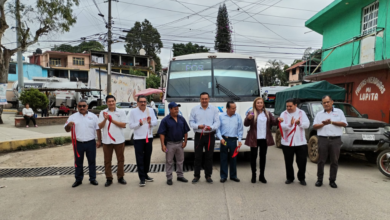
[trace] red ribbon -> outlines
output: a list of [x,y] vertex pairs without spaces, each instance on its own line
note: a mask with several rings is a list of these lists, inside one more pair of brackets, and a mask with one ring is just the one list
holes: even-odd
[[150,124],[148,124],[148,129],[146,135],[146,143],[149,143],[148,136],[149,131],[150,127]]
[[[211,134],[210,133],[211,133],[210,131],[209,135],[208,147],[208,151],[209,151],[210,145],[210,140],[211,136],[210,138]],[[200,136],[200,140],[201,140],[205,129],[203,129]],[[198,148],[200,143],[199,143],[197,147],[195,148]]]
[[296,123],[294,127],[289,134],[288,133],[287,138],[291,135],[292,135],[293,132],[294,134],[291,139],[289,147],[290,146],[291,148],[292,144],[296,130],[297,125]]
[[[77,150],[77,139],[75,129],[75,124],[74,124],[71,129],[71,136],[74,153],[78,156],[77,157],[81,157],[80,156]],[[75,167],[77,167],[76,163],[76,156],[75,159]]]
[[109,115],[109,119],[108,132],[109,137],[115,142],[116,142],[116,141],[110,133],[110,128],[112,121],[112,117],[113,116]]
[[239,153],[238,150],[240,147],[241,146],[237,146],[232,156],[232,158],[236,157],[238,154]]
[[281,135],[282,138],[284,139],[283,129],[282,128],[280,120],[279,122],[279,128]]

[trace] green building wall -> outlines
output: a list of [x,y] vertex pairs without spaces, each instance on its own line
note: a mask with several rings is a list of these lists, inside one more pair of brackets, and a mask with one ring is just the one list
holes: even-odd
[[[337,14],[323,23],[323,49],[329,48],[352,39],[355,37],[360,36],[362,25],[362,18],[363,8],[375,2],[371,0],[356,0],[355,5],[347,10]],[[357,41],[337,48],[333,52],[322,64],[322,72],[348,67],[360,64],[360,41]],[[386,41],[388,45],[383,54],[382,53],[384,45],[382,37],[377,37],[375,51],[375,61],[377,61],[390,58],[390,30],[387,29],[390,27],[390,11],[387,19],[386,17],[386,3],[390,8],[390,0],[379,0],[378,28],[385,28]],[[323,59],[332,51],[330,50],[322,53],[322,57]],[[388,20],[387,24],[387,28],[385,27],[386,19]],[[354,62],[351,61],[354,56]],[[345,4],[343,0],[342,4]]]

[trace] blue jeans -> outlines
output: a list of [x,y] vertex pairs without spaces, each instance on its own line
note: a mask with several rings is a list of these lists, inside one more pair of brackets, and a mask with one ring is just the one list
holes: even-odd
[[89,177],[90,177],[89,181],[97,180],[96,179],[96,141],[94,140],[90,140],[92,141],[81,143],[83,142],[77,142],[77,150],[80,156],[81,157],[77,157],[77,153],[75,153],[75,165],[76,163],[75,171],[75,175],[76,181],[82,182],[84,175],[83,169],[84,155],[84,151],[85,153],[88,161],[89,171]]
[[228,175],[228,161],[230,158],[230,178],[237,178],[237,171],[236,167],[237,161],[237,156],[233,158],[232,157],[233,154],[237,146],[237,138],[228,138],[226,139],[224,138],[227,144],[225,146],[221,144],[220,149],[220,158],[221,162],[220,167],[221,165],[220,173],[221,179],[227,179]]

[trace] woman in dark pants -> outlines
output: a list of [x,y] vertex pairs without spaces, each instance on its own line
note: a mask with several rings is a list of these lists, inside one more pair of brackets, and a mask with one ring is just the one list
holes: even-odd
[[259,151],[260,163],[260,170],[259,181],[263,183],[267,183],[264,174],[266,161],[266,157],[268,146],[275,145],[271,131],[271,127],[278,124],[278,119],[273,117],[272,113],[268,112],[265,108],[264,102],[263,98],[259,97],[254,100],[253,105],[253,110],[249,112],[245,119],[244,124],[245,127],[250,127],[246,138],[245,144],[251,147],[251,163],[252,177],[251,182],[256,184],[256,164],[258,151]]
[[26,103],[25,106],[22,111],[24,119],[26,120],[26,126],[28,129],[29,125],[30,119],[33,121],[34,127],[37,127],[36,122],[34,116],[34,111],[30,108],[28,103]]

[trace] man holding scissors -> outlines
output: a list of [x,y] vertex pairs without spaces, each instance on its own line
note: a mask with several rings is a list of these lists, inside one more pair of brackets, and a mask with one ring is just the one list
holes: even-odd
[[103,132],[103,140],[102,138],[103,146],[104,157],[105,171],[106,178],[107,180],[105,186],[107,187],[111,185],[113,178],[112,173],[111,166],[113,151],[115,150],[116,155],[118,162],[117,175],[119,183],[124,185],[127,184],[123,177],[124,177],[124,157],[125,141],[123,131],[124,128],[126,128],[126,115],[124,111],[116,108],[116,100],[113,95],[109,95],[106,97],[106,101],[108,108],[100,112],[99,119],[99,127]]
[[152,151],[153,133],[153,126],[157,126],[157,119],[155,115],[154,110],[146,107],[147,101],[146,96],[138,96],[137,101],[138,107],[130,112],[130,119],[129,123],[130,129],[134,129],[134,147],[136,156],[136,160],[140,181],[139,186],[144,187],[146,182],[144,181],[153,182],[153,178],[149,177],[148,174],[150,167],[150,163]]
[[205,176],[208,183],[213,183],[211,178],[212,172],[212,163],[215,141],[215,132],[218,128],[220,123],[219,120],[219,112],[217,108],[209,104],[210,99],[208,92],[202,92],[200,98],[201,104],[196,106],[191,110],[189,122],[195,133],[195,146],[194,178],[192,182],[194,184],[198,182],[200,178],[200,172],[202,163],[203,149],[205,149]]
[[[238,153],[239,149],[242,145],[241,141],[243,134],[243,124],[241,116],[238,114],[236,114],[236,104],[232,101],[228,101],[226,106],[227,110],[224,114],[219,115],[220,125],[217,131],[217,136],[221,141],[220,151],[221,169],[220,174],[221,178],[220,182],[224,183],[227,179],[228,173],[228,157],[230,157],[230,179],[236,182],[241,182],[237,177],[236,160],[237,156],[234,152]],[[237,145],[237,140],[238,142],[238,148]]]
[[187,144],[187,134],[190,129],[186,121],[183,117],[179,115],[179,109],[180,105],[176,104],[175,102],[171,102],[168,106],[170,114],[165,117],[161,122],[158,132],[160,134],[160,138],[162,149],[162,151],[166,153],[166,168],[167,184],[172,185],[173,158],[176,157],[176,165],[177,181],[188,182],[188,180],[184,178],[183,174],[184,150]]

